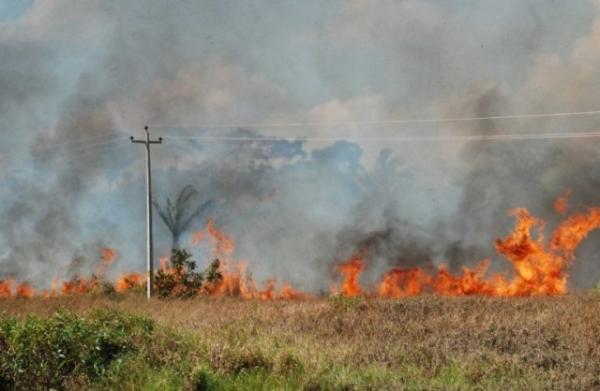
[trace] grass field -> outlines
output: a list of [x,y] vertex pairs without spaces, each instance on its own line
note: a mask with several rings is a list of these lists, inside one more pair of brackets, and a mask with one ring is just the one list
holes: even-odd
[[402,389],[600,389],[600,295],[589,294],[549,298],[507,298],[423,296],[391,301],[336,297],[301,301],[244,301],[229,299],[200,298],[186,301],[162,300],[148,302],[135,294],[125,297],[81,296],[41,299],[12,299],[0,301],[0,380],[7,388],[128,389],[304,389],[311,390]]

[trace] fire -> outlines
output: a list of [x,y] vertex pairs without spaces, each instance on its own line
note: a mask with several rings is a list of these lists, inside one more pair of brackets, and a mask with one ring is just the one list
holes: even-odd
[[216,284],[203,287],[203,291],[213,296],[239,297],[245,299],[258,299],[263,300],[286,299],[297,299],[306,297],[306,295],[293,289],[289,283],[284,283],[279,291],[277,291],[277,282],[274,278],[266,280],[263,284],[262,289],[257,288],[254,280],[248,269],[248,263],[240,260],[235,261],[232,259],[235,249],[235,242],[233,238],[217,228],[212,220],[208,220],[205,228],[205,232],[197,232],[194,234],[192,244],[198,244],[203,240],[208,240],[211,247],[213,257],[219,260],[219,271],[222,277],[220,281]]
[[204,236],[203,232],[199,231],[193,233],[192,241],[192,245],[194,246],[199,244],[200,243],[204,240]]
[[115,290],[120,293],[122,293],[132,289],[143,284],[146,280],[145,276],[139,273],[128,273],[130,274],[125,274],[119,277],[116,282],[115,286]]
[[114,262],[117,257],[117,251],[111,248],[104,248],[102,249],[101,250],[101,259],[103,263],[107,263],[109,264],[113,262]]
[[279,293],[279,298],[282,299],[286,300],[295,299],[299,299],[307,297],[306,294],[295,290],[294,289],[288,282],[284,283]]
[[378,294],[380,297],[393,298],[399,298],[409,296],[417,295],[423,292],[424,287],[432,282],[430,277],[420,269],[416,268],[405,270],[394,268],[382,276],[382,280],[378,287]]
[[[600,208],[587,208],[566,216],[570,189],[555,201],[555,209],[566,217],[550,233],[549,238],[545,237],[545,221],[534,216],[526,209],[520,208],[508,211],[515,219],[515,226],[509,234],[496,240],[494,244],[497,253],[503,256],[511,267],[508,273],[488,273],[490,259],[483,260],[473,267],[463,267],[459,273],[450,272],[444,264],[435,269],[412,268],[408,269],[394,268],[382,274],[375,286],[368,288],[361,286],[360,278],[367,265],[369,249],[364,248],[337,265],[335,269],[341,276],[341,283],[332,287],[332,291],[351,297],[362,295],[372,297],[399,298],[427,293],[451,296],[476,295],[501,296],[525,296],[558,295],[566,293],[568,288],[569,269],[575,258],[575,251],[592,230],[600,227]],[[268,279],[259,285],[254,280],[247,262],[234,259],[235,243],[234,238],[217,228],[213,220],[208,220],[204,230],[193,234],[192,245],[207,243],[215,260],[198,293],[212,296],[262,300],[288,300],[312,297],[295,289],[287,282],[281,284],[274,278]],[[99,266],[90,278],[76,276],[67,281],[51,280],[50,289],[37,293],[43,297],[86,294],[99,291],[106,272],[118,257],[117,250],[106,247],[100,250]],[[36,295],[34,287],[27,282],[17,283],[12,279],[0,280],[0,299],[13,297],[30,298]],[[127,273],[118,277],[115,282],[115,291],[122,293],[142,285],[147,281],[147,275],[139,273]],[[170,257],[159,258],[160,272],[168,274],[181,273],[170,265]],[[174,286],[171,290],[175,293],[182,287]]]
[[[496,240],[495,245],[497,252],[505,257],[512,267],[512,278],[508,278],[505,274],[494,273],[486,277],[490,261],[486,259],[473,268],[463,267],[462,273],[453,274],[442,264],[435,273],[430,274],[419,268],[406,270],[395,268],[383,274],[375,292],[365,294],[374,294],[380,297],[395,298],[416,295],[426,292],[455,296],[464,295],[517,296],[558,295],[567,293],[568,269],[574,259],[575,250],[591,231],[600,227],[600,208],[589,208],[586,212],[576,213],[567,218],[555,228],[548,242],[544,237],[545,222],[531,214],[527,209],[520,208],[508,212],[517,219],[514,230],[504,238]],[[365,251],[354,255],[340,265],[339,270],[343,277],[340,287],[341,295],[354,296],[365,293],[359,282],[360,276],[365,266]],[[566,205],[567,192],[555,203],[561,207]]]
[[85,294],[99,289],[100,283],[96,275],[89,279],[76,277],[68,281],[63,282],[62,284],[60,293],[63,295],[70,295]]
[[564,193],[559,197],[555,200],[554,206],[555,210],[562,215],[566,215],[568,207],[568,202],[571,195],[571,189],[566,189]]
[[3,280],[5,281],[0,281],[0,298],[10,298],[12,295],[12,289],[13,281],[11,280]]
[[455,276],[446,269],[445,265],[441,265],[438,269],[437,274],[434,280],[429,280],[433,286],[433,291],[441,295],[456,296],[479,294],[482,295],[493,295],[494,291],[487,281],[486,282],[483,278],[490,262],[484,260],[479,263],[479,265],[474,268],[463,267],[461,275]]
[[339,271],[345,277],[341,286],[341,294],[351,297],[360,295],[362,291],[358,280],[360,275],[364,269],[364,256],[360,253],[359,253],[352,256],[346,261],[339,265]]
[[110,248],[106,247],[100,250],[100,261],[95,273],[97,275],[101,276],[105,275],[108,269],[114,262],[117,258],[118,255],[115,249]]
[[22,298],[33,298],[35,295],[35,291],[33,287],[30,284],[26,283],[22,283],[17,286],[16,291],[16,296]]
[[600,226],[600,208],[591,208],[585,213],[576,213],[561,223],[553,233],[551,240],[551,245],[552,249],[562,254],[567,260],[572,261],[574,258],[574,252],[579,245],[587,236],[589,232]]
[[233,253],[235,248],[235,244],[233,238],[216,228],[212,219],[207,221],[206,229],[207,233],[210,240],[213,246],[213,254],[217,257],[221,256],[224,260],[229,260]]
[[170,263],[168,255],[164,257],[160,257],[159,260],[159,269],[165,273],[172,273],[171,266],[170,268],[169,261]]

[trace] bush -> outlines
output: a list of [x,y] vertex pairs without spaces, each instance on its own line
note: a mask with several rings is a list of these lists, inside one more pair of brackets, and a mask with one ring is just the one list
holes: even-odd
[[78,388],[103,376],[112,366],[117,365],[129,355],[138,350],[150,340],[154,325],[152,321],[132,315],[124,315],[114,311],[97,310],[84,317],[68,313],[58,313],[47,319],[31,317],[21,320],[0,315],[0,389],[55,389]]
[[167,270],[160,270],[154,277],[154,283],[158,296],[162,298],[172,297],[185,298],[195,297],[200,291],[205,281],[210,285],[216,284],[221,280],[222,276],[219,270],[219,260],[214,260],[204,272],[196,272],[196,262],[191,259],[191,255],[186,249],[173,249],[170,260],[171,264],[171,268]]

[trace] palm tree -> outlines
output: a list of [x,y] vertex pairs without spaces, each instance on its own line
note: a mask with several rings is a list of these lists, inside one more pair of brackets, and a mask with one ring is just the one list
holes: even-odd
[[199,193],[192,185],[188,185],[181,189],[174,203],[167,197],[164,208],[155,201],[152,202],[156,208],[157,212],[171,233],[172,237],[172,249],[178,248],[181,235],[188,229],[192,221],[203,213],[213,204],[212,199],[199,204]]

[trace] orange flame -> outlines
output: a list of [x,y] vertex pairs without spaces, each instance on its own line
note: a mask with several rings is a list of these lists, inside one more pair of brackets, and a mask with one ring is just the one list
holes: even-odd
[[105,275],[108,269],[111,265],[116,259],[118,255],[115,249],[106,247],[101,249],[100,254],[100,262],[96,270],[95,274],[101,276]]
[[[461,273],[452,273],[443,264],[432,273],[419,268],[406,269],[394,268],[383,274],[375,288],[365,290],[360,283],[360,277],[367,265],[368,249],[363,249],[338,265],[336,269],[342,276],[342,282],[331,290],[346,296],[366,295],[387,298],[398,298],[426,293],[454,296],[466,295],[515,296],[557,295],[567,293],[568,271],[575,258],[575,251],[592,230],[600,227],[600,208],[589,208],[566,217],[551,233],[549,241],[544,238],[545,223],[524,208],[508,211],[516,220],[514,228],[506,237],[497,239],[495,245],[496,252],[505,257],[512,267],[511,274],[487,273],[490,263],[490,259],[482,261],[475,267],[463,267]],[[297,291],[288,283],[283,283],[278,291],[276,279],[267,279],[259,290],[245,261],[233,260],[235,245],[233,238],[216,227],[213,220],[209,220],[203,232],[195,232],[192,243],[208,242],[213,256],[219,260],[219,268],[222,278],[216,282],[205,283],[201,290],[204,294],[262,300],[287,299],[297,299],[309,297],[306,293]],[[52,280],[51,288],[39,294],[44,297],[85,294],[99,289],[102,276],[118,256],[115,250],[103,247],[100,256],[100,264],[96,273],[89,278],[75,277],[67,281]],[[16,284],[14,280],[0,281],[0,298],[20,297],[31,298],[37,294],[29,283]],[[139,273],[122,274],[115,282],[116,292],[124,292],[144,284],[147,277]],[[566,190],[553,204],[559,213],[566,214],[570,190]],[[166,273],[174,273],[169,264],[169,257],[162,257],[160,261],[160,270]]]
[[600,226],[600,208],[591,208],[585,213],[578,213],[571,216],[560,224],[553,233],[551,240],[551,248],[556,251],[562,253],[571,262],[574,258],[574,253],[579,245],[587,236],[589,232]]
[[280,299],[287,300],[300,299],[305,298],[308,296],[306,294],[295,290],[294,289],[288,282],[284,283],[280,291],[278,296]]
[[378,293],[380,297],[391,298],[397,298],[416,295],[422,293],[425,286],[431,284],[431,277],[421,270],[417,268],[405,270],[394,268],[382,276],[382,280],[378,288]]
[[146,277],[139,273],[131,273],[125,274],[120,276],[117,280],[115,285],[115,289],[118,293],[122,293],[132,289],[145,283]]
[[16,296],[22,298],[33,298],[35,295],[35,291],[33,287],[30,284],[26,283],[22,283],[17,286],[16,291]]
[[568,207],[568,202],[571,195],[571,189],[567,188],[565,191],[561,196],[556,199],[554,203],[554,207],[557,212],[562,215],[566,215]]
[[102,262],[109,263],[109,264],[115,261],[117,257],[117,253],[114,249],[106,247],[101,250],[101,258]]
[[224,260],[229,260],[233,253],[235,248],[235,244],[233,238],[216,228],[212,219],[209,219],[206,226],[206,230],[212,243],[213,247],[213,254],[217,257],[221,256]]
[[76,277],[68,281],[63,281],[61,288],[61,295],[76,295],[89,293],[92,291],[99,289],[99,279],[95,276],[91,276],[93,277],[89,279],[83,278],[78,278]]
[[13,281],[11,280],[3,280],[5,281],[0,281],[0,298],[10,298],[12,295],[12,289]]
[[258,289],[254,280],[251,274],[248,270],[248,266],[247,262],[238,260],[234,262],[232,258],[235,250],[235,243],[232,237],[223,232],[216,227],[213,220],[209,220],[206,225],[206,232],[195,232],[194,237],[193,244],[197,244],[202,240],[206,239],[210,242],[213,257],[220,260],[219,269],[222,277],[220,281],[214,285],[204,285],[203,291],[214,296],[218,296],[239,297],[245,299],[258,299],[263,300],[286,299],[298,299],[306,296],[294,290],[289,283],[285,283],[278,293],[276,288],[277,284],[276,279],[269,279],[264,282],[262,289]]
[[363,254],[359,253],[352,256],[344,262],[339,265],[339,271],[345,277],[341,286],[341,294],[351,297],[360,295],[362,291],[359,281],[360,274],[363,272],[365,260]]
[[170,261],[168,256],[164,256],[166,257],[160,257],[159,260],[159,267],[161,271],[168,274],[173,272],[170,266]]
[[204,236],[203,232],[199,231],[197,231],[193,233],[192,241],[192,245],[194,246],[197,245],[203,241],[204,237]]
[[[497,252],[502,255],[511,263],[514,276],[508,280],[504,274],[495,273],[486,278],[486,272],[489,266],[490,260],[481,261],[475,268],[464,267],[461,274],[455,275],[448,271],[444,265],[439,266],[436,275],[430,275],[421,269],[393,269],[383,275],[375,293],[380,297],[395,298],[430,292],[445,295],[479,295],[512,296],[557,295],[567,293],[568,269],[574,259],[574,252],[591,231],[600,227],[600,208],[589,208],[587,212],[574,214],[559,224],[553,232],[549,243],[544,238],[543,231],[545,226],[543,221],[533,216],[524,208],[509,211],[516,219],[515,229],[504,238],[496,240],[495,245]],[[362,253],[354,255],[338,267],[342,275],[341,294],[348,296],[355,296],[364,293],[358,281],[365,265],[365,255]],[[557,204],[563,205],[562,201]]]

